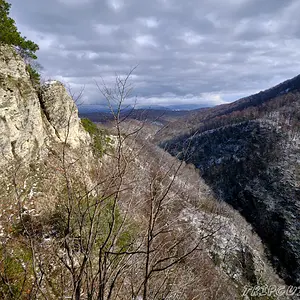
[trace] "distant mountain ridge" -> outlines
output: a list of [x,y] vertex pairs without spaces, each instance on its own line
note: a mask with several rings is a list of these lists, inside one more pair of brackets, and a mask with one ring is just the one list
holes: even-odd
[[[149,122],[159,122],[164,125],[175,119],[188,115],[191,111],[181,110],[160,109],[156,109],[150,108],[152,109],[130,109],[122,110],[120,114],[122,118],[126,118]],[[108,111],[99,112],[81,113],[79,114],[81,118],[87,118],[94,122],[103,123],[109,122],[113,120],[113,114]]]
[[236,101],[231,104],[225,104],[221,106],[226,107],[224,108],[228,107],[228,110],[223,111],[223,114],[227,114],[238,109],[239,110],[244,109],[251,106],[258,106],[278,96],[286,94],[295,91],[300,90],[300,74],[295,77],[287,80],[275,86],[268,89],[247,97],[244,97]]
[[[188,111],[202,109],[203,105],[197,104],[182,104],[178,105],[175,104],[166,106],[156,105],[140,105],[137,107],[131,106],[127,106],[128,110],[132,109],[139,110],[152,110],[173,111]],[[84,114],[88,114],[101,113],[106,112],[104,113],[109,113],[110,111],[106,104],[99,105],[93,104],[83,104],[78,107],[79,111],[79,113]]]
[[[218,105],[210,108],[203,108],[190,111],[182,118],[171,121],[168,126],[155,137],[155,142],[165,141],[184,134],[189,135],[202,130],[203,126],[205,131],[207,127],[216,128],[221,122],[223,126],[226,122],[226,121],[230,123],[230,119],[236,119],[238,114],[240,118],[244,114],[248,116],[242,120],[256,118],[261,112],[262,109],[264,114],[268,108],[271,112],[275,97],[278,99],[277,103],[280,107],[294,101],[291,97],[296,92],[300,91],[300,75],[298,75],[264,91],[240,99],[231,103]],[[282,99],[286,94],[288,99]],[[267,104],[271,100],[270,106]],[[286,100],[289,103],[285,103]]]

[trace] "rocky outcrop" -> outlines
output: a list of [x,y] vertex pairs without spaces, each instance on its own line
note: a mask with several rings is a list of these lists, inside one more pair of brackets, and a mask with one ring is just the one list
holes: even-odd
[[56,135],[62,142],[66,141],[71,147],[75,148],[79,147],[83,143],[88,142],[87,135],[85,131],[81,125],[79,121],[78,114],[78,110],[75,103],[71,97],[67,92],[63,84],[57,81],[51,81],[44,84],[41,90],[40,97],[40,101],[42,109],[48,121],[54,129]]
[[47,135],[45,129],[39,101],[37,94],[30,81],[29,75],[26,71],[25,65],[22,59],[15,53],[11,47],[5,46],[0,46],[0,127],[1,135],[0,139],[1,161],[3,162],[11,160],[14,157],[23,157],[30,153],[32,154],[37,152],[37,149],[41,147]]
[[4,164],[12,159],[26,159],[30,157],[37,158],[47,151],[47,146],[53,143],[67,142],[72,148],[79,147],[81,143],[89,143],[89,136],[82,127],[78,115],[77,109],[72,99],[67,93],[64,87],[61,83],[47,84],[41,88],[41,92],[38,93],[32,84],[23,59],[16,53],[12,47],[4,45],[0,45],[0,130],[1,134],[0,139],[0,164]]

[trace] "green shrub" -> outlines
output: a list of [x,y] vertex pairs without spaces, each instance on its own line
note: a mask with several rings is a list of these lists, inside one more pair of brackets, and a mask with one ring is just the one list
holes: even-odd
[[30,79],[34,87],[35,86],[40,84],[40,75],[38,71],[30,64],[29,63],[26,67],[27,70],[30,76]]
[[96,124],[89,120],[90,119],[84,118],[80,120],[82,121],[81,122],[84,128],[88,133],[92,135],[96,135],[99,131],[99,130]]
[[105,152],[111,148],[112,140],[106,135],[104,131],[97,127],[97,125],[88,119],[84,118],[80,120],[84,128],[91,136],[93,140],[93,146],[94,154],[97,156],[102,157]]
[[9,244],[4,247],[1,244],[0,251],[0,275],[2,279],[0,282],[0,299],[26,299],[31,290],[33,286],[32,277],[33,279],[32,258],[30,249],[23,243],[16,240],[14,242],[10,241]]
[[[82,251],[87,244],[92,235],[94,238],[93,249],[97,252],[105,242],[108,249],[114,243],[115,251],[126,251],[134,239],[136,234],[135,226],[127,221],[124,222],[124,217],[121,213],[118,205],[113,198],[101,199],[94,197],[85,197],[72,206],[72,212],[70,215],[70,208],[64,205],[57,205],[55,209],[48,218],[46,227],[50,228],[50,231],[59,239],[64,239],[67,235],[73,246],[73,250],[79,251],[80,246]],[[107,242],[106,240],[110,233],[111,230],[111,237]],[[117,236],[118,237],[114,240],[113,236]]]
[[27,65],[27,70],[30,74],[30,78],[34,86],[40,83],[40,75],[36,66],[32,61],[37,59],[35,52],[39,50],[39,46],[31,40],[27,40],[27,38],[22,36],[21,35],[17,28],[14,20],[9,17],[9,13],[11,5],[4,0],[0,0],[0,43],[14,46],[16,51],[22,56]]
[[0,42],[10,45],[14,45],[23,58],[27,59],[28,58],[37,59],[35,53],[39,48],[37,44],[30,40],[27,40],[26,37],[22,37],[15,24],[15,21],[9,17],[10,6],[12,5],[3,0],[0,0]]

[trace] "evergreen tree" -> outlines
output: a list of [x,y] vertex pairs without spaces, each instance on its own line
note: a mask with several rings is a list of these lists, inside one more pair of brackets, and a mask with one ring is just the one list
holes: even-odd
[[9,14],[11,5],[4,0],[0,0],[0,43],[8,44],[9,45],[13,45],[18,53],[22,56],[25,61],[27,65],[27,70],[30,75],[30,77],[34,84],[39,83],[40,75],[35,67],[36,63],[33,63],[33,60],[37,59],[35,52],[39,49],[38,45],[32,41],[27,39],[26,37],[22,37],[21,33],[19,32],[13,19],[9,17]]
[[15,21],[9,17],[9,13],[11,5],[4,0],[0,0],[0,42],[11,45],[14,45],[23,58],[28,59],[37,59],[35,53],[39,48],[37,44],[30,40],[27,40],[26,37],[22,37],[16,26]]

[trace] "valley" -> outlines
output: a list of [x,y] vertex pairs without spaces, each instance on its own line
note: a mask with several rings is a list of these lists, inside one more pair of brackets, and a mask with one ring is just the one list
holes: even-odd
[[[129,123],[138,122],[148,129],[148,137],[151,141],[178,158],[192,164],[200,171],[200,175],[211,188],[217,198],[229,204],[238,211],[253,225],[255,230],[266,244],[269,257],[280,275],[291,285],[299,285],[300,275],[300,220],[300,75],[263,92],[244,98],[230,104],[179,113],[167,111],[142,111],[124,112],[124,116],[128,114]],[[93,115],[89,116],[98,123],[102,119]]]

